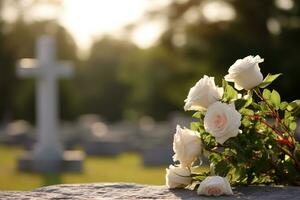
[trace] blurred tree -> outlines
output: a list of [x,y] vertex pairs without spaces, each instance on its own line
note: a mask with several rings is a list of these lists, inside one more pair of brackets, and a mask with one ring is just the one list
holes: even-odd
[[129,118],[136,119],[144,115],[149,115],[156,118],[160,119],[164,117],[173,107],[167,100],[166,87],[168,87],[167,83],[170,77],[170,74],[174,72],[173,68],[176,68],[177,64],[168,54],[168,52],[160,48],[153,48],[151,49],[134,51],[127,57],[122,66],[122,69],[120,73],[122,80],[129,84],[132,90],[128,100],[128,106],[126,110],[125,116]]
[[[253,0],[249,1],[235,0],[194,0],[178,1],[174,0],[166,9],[156,12],[150,13],[153,15],[164,15],[168,20],[168,28],[161,38],[160,44],[165,47],[176,56],[181,55],[186,59],[192,61],[201,61],[207,64],[207,68],[216,69],[219,73],[219,80],[226,72],[229,66],[238,58],[242,58],[250,54],[254,55],[258,54],[265,58],[265,62],[262,65],[262,70],[265,74],[269,72],[274,73],[283,72],[286,76],[282,77],[275,87],[279,87],[279,89],[287,99],[300,98],[300,93],[294,91],[297,91],[299,68],[297,67],[300,60],[299,51],[300,53],[300,1],[290,0]],[[200,78],[203,74],[201,71],[191,70]],[[195,64],[194,69],[198,68]]]
[[299,68],[297,66],[300,61],[300,32],[300,1],[288,0],[253,0],[249,1],[235,0],[173,0],[168,6],[160,10],[149,12],[145,20],[163,18],[167,19],[167,28],[161,37],[158,45],[149,49],[134,52],[124,61],[122,69],[122,77],[132,88],[128,106],[129,114],[138,116],[145,115],[151,115],[158,119],[164,119],[171,110],[182,110],[183,102],[191,86],[205,74],[217,77],[217,82],[221,84],[221,78],[226,74],[229,67],[236,59],[258,54],[265,58],[265,62],[261,65],[264,74],[282,72],[286,74],[274,86],[280,90],[287,100],[295,99],[300,97],[300,93],[297,92]]
[[[147,114],[158,120],[162,120],[167,118],[169,113],[176,110],[182,110],[185,94],[189,88],[198,78],[193,72],[197,69],[198,73],[207,73],[212,71],[207,68],[205,64],[200,61],[192,62],[186,59],[180,55],[176,56],[165,48],[161,46],[157,46],[149,49],[134,51],[124,60],[120,73],[123,81],[124,81],[130,85],[132,89],[128,100],[127,115],[132,118],[137,118]],[[194,69],[194,66],[203,66],[196,69]]]
[[0,125],[2,124],[1,123],[5,123],[10,120],[12,116],[13,100],[13,89],[15,86],[14,69],[10,67],[14,64],[15,56],[12,50],[7,42],[7,38],[3,30],[4,24],[4,22],[1,17],[3,2],[2,0],[0,1]]
[[54,2],[59,9],[59,1],[35,0],[26,7],[17,0],[0,0],[0,13],[2,2],[9,2],[19,9],[17,20],[12,25],[0,19],[0,121],[7,120],[13,117],[29,119],[33,119],[34,113],[34,80],[17,80],[15,76],[15,61],[22,57],[34,57],[34,44],[37,36],[45,33],[54,35],[58,42],[58,59],[69,59],[76,62],[76,77],[69,81],[63,81],[60,90],[62,118],[69,119],[83,113],[98,113],[108,120],[118,120],[123,117],[134,118],[149,114],[157,119],[165,119],[172,110],[182,110],[185,98],[190,87],[205,74],[217,77],[217,82],[221,84],[221,79],[227,72],[228,67],[238,58],[242,58],[250,54],[254,55],[258,54],[265,58],[265,62],[261,64],[263,73],[276,73],[281,72],[285,74],[274,86],[280,90],[287,100],[300,98],[300,93],[297,92],[300,57],[300,0],[253,0],[249,1],[237,0],[174,0],[165,8],[161,10],[148,12],[150,17],[158,17],[167,19],[167,27],[156,46],[143,50],[136,47],[129,42],[108,38],[95,41],[91,49],[90,55],[87,61],[81,62],[77,59],[75,42],[65,29],[54,20],[29,22],[25,20],[39,2]]
[[129,87],[121,81],[118,75],[120,70],[121,64],[131,51],[136,50],[136,47],[132,44],[128,42],[115,40],[108,37],[102,39],[94,42],[90,51],[90,55],[86,62],[84,67],[81,68],[78,84],[79,92],[82,99],[82,112],[95,113],[99,114],[108,120],[112,121],[121,119],[126,105],[126,101],[129,91]]
[[[35,43],[38,36],[45,34],[53,35],[57,41],[57,56],[60,61],[66,59],[75,62],[75,66],[79,66],[79,62],[76,53],[77,46],[69,33],[55,21],[44,21],[28,23],[19,20],[10,26],[10,29],[8,39],[11,43],[12,47],[15,51],[16,57],[18,59],[26,57],[30,57],[35,58]],[[34,116],[35,100],[35,80],[25,80],[21,79],[17,81],[18,87],[16,88],[14,101],[15,105],[15,118],[23,118],[33,120]],[[61,80],[59,92],[60,92],[60,111],[62,119],[69,119],[76,116],[76,111],[77,101],[74,82],[75,82],[72,77],[71,80]],[[15,62],[14,65],[9,67],[15,71]]]
[[[51,2],[49,1],[34,1],[26,8],[22,7],[22,2],[18,1],[10,1],[0,0],[2,6],[5,3],[12,3],[18,9],[16,21],[10,22],[1,20],[0,35],[0,86],[0,92],[1,96],[0,101],[0,121],[8,121],[14,118],[21,118],[33,121],[34,119],[34,105],[35,101],[34,88],[34,80],[21,80],[17,79],[15,74],[16,62],[19,58],[29,57],[35,58],[35,41],[38,36],[44,34],[51,34],[57,39],[58,59],[69,59],[78,63],[79,62],[76,54],[77,48],[73,39],[67,31],[54,20],[32,21],[24,22],[25,15],[29,8],[36,6],[40,3]],[[60,81],[63,83],[60,86],[61,114],[63,118],[68,118],[75,117],[76,113],[77,100],[75,90],[74,80],[72,81]],[[3,7],[0,7],[0,11],[3,11]],[[60,6],[54,2],[56,6]]]

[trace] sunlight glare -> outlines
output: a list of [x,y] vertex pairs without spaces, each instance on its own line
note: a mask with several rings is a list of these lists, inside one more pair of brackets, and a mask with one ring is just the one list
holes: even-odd
[[[55,19],[71,33],[79,48],[79,54],[84,57],[94,40],[98,39],[105,35],[109,35],[116,38],[123,39],[128,39],[135,43],[138,47],[145,48],[150,47],[159,37],[165,28],[165,23],[164,19],[154,19],[152,20],[146,19],[145,14],[149,11],[156,10],[168,5],[173,1],[171,0],[63,0],[59,1],[58,7],[54,6],[49,3],[43,2],[34,5],[34,0],[25,0],[20,2],[20,5],[25,12],[24,19],[29,22],[51,19]],[[17,18],[19,13],[14,1],[5,1],[5,8],[3,13],[0,13],[4,19],[10,22],[14,22]],[[125,26],[134,24],[136,25],[133,30],[133,32],[130,37],[126,31]]]
[[281,9],[285,10],[289,10],[293,8],[294,6],[294,1],[292,0],[276,0],[275,3],[276,6]]
[[235,11],[230,4],[223,1],[219,1],[215,0],[217,1],[208,1],[203,4],[202,11],[204,16],[209,22],[228,21],[234,19],[236,14]]
[[[75,39],[82,49],[88,49],[95,38],[99,38],[99,35],[111,34],[118,38],[122,38],[117,34],[122,34],[121,28],[126,25],[134,22],[141,18],[148,9],[157,6],[162,6],[167,4],[170,0],[163,0],[159,1],[155,0],[113,0],[87,0],[83,1],[75,0],[64,0],[63,3],[64,10],[60,20],[63,25],[74,35]],[[157,36],[161,31],[161,26],[152,24],[150,26],[156,29],[150,32],[149,33],[149,25],[143,25],[136,30],[134,34],[133,40],[137,45],[143,47],[148,46],[159,36]],[[144,35],[137,35],[142,34]]]
[[158,21],[154,21],[142,24],[136,29],[134,31],[131,37],[131,40],[135,43],[139,45],[139,47],[143,48],[147,48],[154,44],[155,42],[161,34],[165,29],[166,25],[166,22],[162,20]]

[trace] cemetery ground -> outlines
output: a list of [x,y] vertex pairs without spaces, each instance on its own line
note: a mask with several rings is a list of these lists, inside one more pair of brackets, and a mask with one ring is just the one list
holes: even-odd
[[164,185],[165,168],[168,166],[150,167],[144,167],[140,156],[135,153],[123,153],[116,157],[94,157],[88,156],[85,161],[83,171],[82,173],[74,173],[52,174],[45,175],[33,173],[28,173],[18,172],[16,164],[16,157],[22,153],[22,148],[20,147],[0,145],[0,190],[30,190],[41,186],[66,183],[79,183],[102,182],[131,182],[149,184],[160,185]]

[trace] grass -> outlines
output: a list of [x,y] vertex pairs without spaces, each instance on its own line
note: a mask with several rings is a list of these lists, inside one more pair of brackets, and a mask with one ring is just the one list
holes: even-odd
[[0,145],[0,190],[30,190],[38,187],[55,184],[68,183],[79,183],[102,182],[131,182],[149,184],[160,185],[164,184],[165,166],[157,167],[144,167],[141,159],[139,155],[134,153],[125,153],[115,158],[97,157],[87,157],[84,163],[84,172],[76,174],[74,173],[53,174],[43,175],[39,174],[18,172],[16,168],[16,157],[22,153],[22,148]]

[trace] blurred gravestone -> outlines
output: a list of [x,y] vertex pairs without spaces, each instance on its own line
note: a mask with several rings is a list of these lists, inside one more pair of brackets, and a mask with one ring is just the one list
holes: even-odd
[[88,155],[107,156],[116,156],[122,152],[130,150],[132,147],[130,143],[132,137],[130,136],[134,135],[134,129],[131,125],[124,122],[120,122],[112,125],[108,125],[101,121],[96,121],[98,122],[91,123],[88,128],[89,128],[89,134],[86,138],[84,142],[84,149]]
[[60,77],[68,77],[72,75],[73,71],[72,65],[68,62],[64,62],[58,63],[56,60],[56,52],[55,39],[49,36],[41,36],[37,42],[36,51],[37,59],[24,59],[20,60],[17,72],[20,77],[33,77],[37,79],[36,90],[37,104],[36,108],[37,116],[37,143],[34,148],[33,152],[28,152],[19,159],[18,166],[20,170],[31,170],[41,172],[77,171],[81,171],[83,155],[81,152],[64,152],[63,146],[59,140],[58,131],[58,116],[57,79]]
[[149,147],[145,147],[142,152],[143,161],[143,165],[146,166],[157,166],[168,165],[172,164],[172,157],[174,153],[173,152],[172,148],[172,144],[161,145],[157,144]]
[[31,143],[33,139],[33,129],[29,122],[28,122],[24,120],[17,120],[10,123],[8,123],[6,127],[2,129],[2,135],[1,142],[6,144],[13,145],[24,145],[26,146],[30,144],[28,143]]
[[109,135],[113,138],[115,138],[121,142],[122,142],[122,151],[137,151],[140,141],[138,137],[139,135],[139,127],[137,123],[136,122],[124,121],[120,121],[122,122],[115,123],[108,126]]
[[172,127],[177,127],[175,126],[180,125],[182,127],[190,128],[188,127],[190,127],[190,123],[198,120],[194,118],[183,114],[179,112],[174,112],[170,114],[169,118],[170,122],[172,125]]
[[84,114],[79,117],[77,123],[77,130],[83,135],[82,140],[90,136],[91,132],[91,126],[95,123],[102,121],[104,121],[98,115],[94,114]]
[[63,142],[65,149],[69,150],[74,149],[75,149],[81,145],[82,145],[82,140],[84,136],[84,133],[78,128],[78,124],[73,122],[72,122],[65,121],[61,123],[60,131],[59,132],[60,136],[60,140]]
[[143,162],[144,166],[149,166],[168,165],[172,163],[172,157],[173,153],[172,146],[172,141],[174,130],[173,132],[174,126],[172,129],[171,123],[167,122],[162,122],[156,123],[148,118],[142,118],[140,122],[140,127],[142,138],[140,145]]

